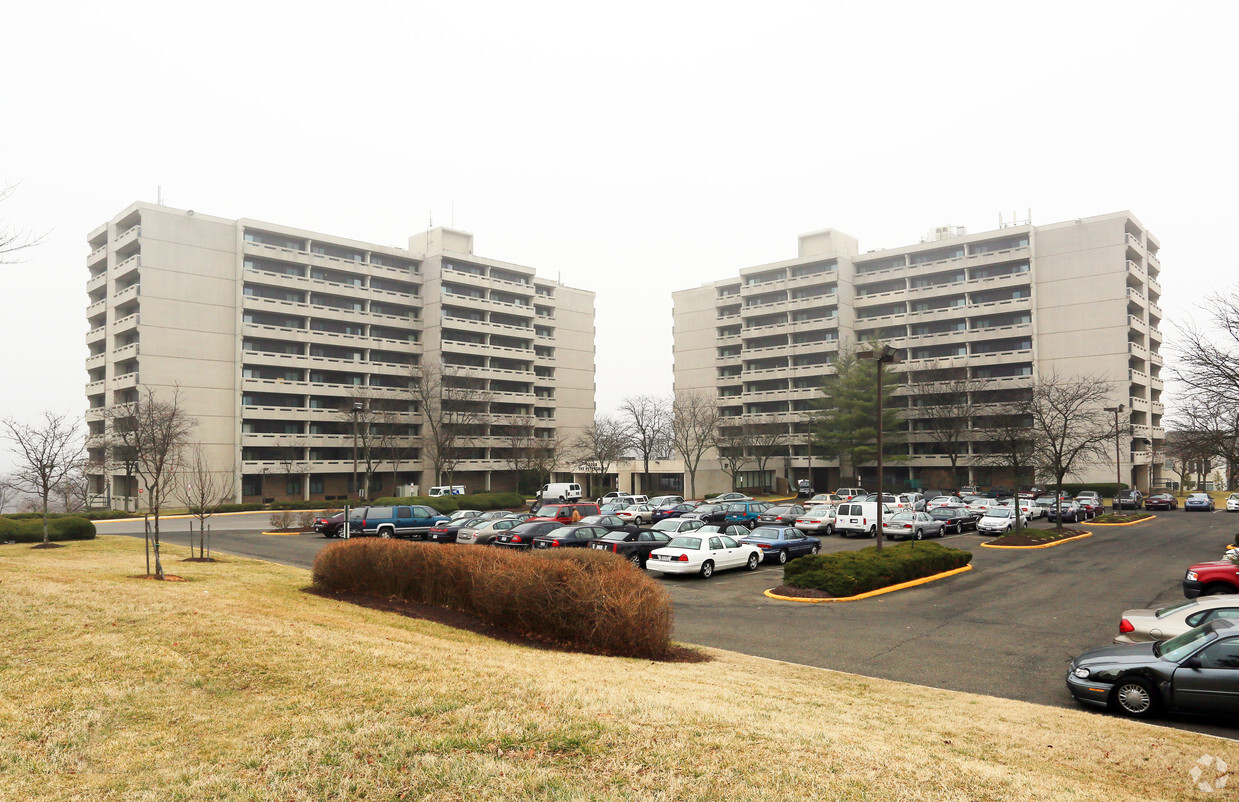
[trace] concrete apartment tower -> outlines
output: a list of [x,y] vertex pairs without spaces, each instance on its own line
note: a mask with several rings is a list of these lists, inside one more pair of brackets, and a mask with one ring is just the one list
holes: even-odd
[[409,388],[411,372],[420,365],[442,365],[449,374],[471,377],[486,405],[483,428],[472,435],[451,478],[474,492],[516,488],[508,452],[520,427],[534,438],[569,440],[594,417],[594,293],[537,277],[534,269],[475,255],[471,233],[438,227],[410,238],[407,250],[251,220],[233,220],[137,202],[88,234],[87,425],[92,503],[140,504],[138,484],[104,459],[108,407],[134,400],[145,387],[166,398],[177,386],[185,410],[198,422],[193,435],[215,470],[234,478],[239,502],[269,499],[343,499],[351,495],[355,426],[388,433],[386,443],[403,445],[398,465],[375,447],[371,497],[437,484],[421,454],[424,417]]
[[[1121,442],[1119,471],[1127,484],[1147,490],[1162,483],[1160,468],[1152,457],[1164,442],[1158,241],[1129,211],[1041,226],[1023,223],[971,236],[953,226],[940,228],[915,245],[861,254],[856,239],[833,229],[802,235],[797,258],[740,270],[740,276],[673,293],[675,390],[704,390],[716,396],[728,424],[775,423],[786,430],[789,443],[767,466],[764,477],[749,469],[739,477],[738,486],[772,486],[782,479],[811,478],[818,489],[851,484],[852,476],[840,477],[838,461],[812,455],[807,420],[824,377],[833,373],[840,346],[878,338],[899,349],[909,383],[899,390],[901,411],[908,422],[907,460],[888,466],[887,479],[923,487],[952,485],[949,460],[925,430],[929,421],[918,417],[917,382],[951,372],[989,381],[982,402],[1010,400],[1037,375],[1098,376],[1111,388],[1111,407],[1122,403],[1131,431]],[[986,462],[979,434],[959,461],[971,484],[1006,484],[1015,481]],[[1087,482],[1116,480],[1113,450],[1108,460],[1092,462],[1075,479]],[[729,486],[729,477],[715,471],[706,476],[709,489]],[[875,479],[873,465],[860,476]]]

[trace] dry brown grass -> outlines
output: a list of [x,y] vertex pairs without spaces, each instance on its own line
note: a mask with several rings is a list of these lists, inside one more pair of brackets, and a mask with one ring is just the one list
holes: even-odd
[[306,571],[234,558],[215,564],[181,563],[185,583],[143,582],[128,578],[142,562],[140,540],[106,537],[51,551],[0,545],[0,800],[85,799],[165,800],[542,799],[1149,799],[1194,798],[1187,771],[1205,753],[1239,764],[1233,743],[1084,712],[948,692],[761,660],[716,650],[707,664],[665,663],[552,652],[503,644],[469,633],[304,594]]

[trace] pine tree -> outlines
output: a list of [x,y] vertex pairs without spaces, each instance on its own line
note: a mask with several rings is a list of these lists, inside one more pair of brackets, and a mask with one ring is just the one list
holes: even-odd
[[[822,387],[822,397],[813,402],[817,411],[814,418],[814,447],[817,452],[840,460],[841,477],[847,462],[854,476],[861,465],[876,462],[877,377],[878,361],[871,359],[857,359],[854,350],[841,350],[835,373],[826,377]],[[902,381],[902,376],[888,369],[883,379],[883,462],[906,460],[906,438],[902,428],[902,416],[894,401],[894,392]],[[866,346],[879,352],[884,345],[875,340]]]

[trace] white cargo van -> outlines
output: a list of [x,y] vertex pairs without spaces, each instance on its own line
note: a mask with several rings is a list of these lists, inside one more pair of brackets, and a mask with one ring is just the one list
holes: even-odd
[[[842,537],[847,537],[853,534],[859,534],[872,537],[877,533],[877,502],[862,502],[850,501],[838,504],[834,527],[834,531]],[[883,516],[884,520],[897,511],[888,504],[883,504]]]
[[429,489],[428,497],[438,497],[454,495],[466,495],[466,490],[465,486],[436,486]]
[[537,494],[538,500],[542,502],[570,502],[579,501],[582,497],[582,489],[578,483],[550,483],[543,486]]

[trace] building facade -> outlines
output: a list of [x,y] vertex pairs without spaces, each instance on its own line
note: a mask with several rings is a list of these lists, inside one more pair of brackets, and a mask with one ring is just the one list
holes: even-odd
[[[463,484],[473,491],[515,488],[514,449],[534,443],[568,440],[594,417],[594,294],[536,276],[534,269],[478,256],[469,233],[441,227],[410,237],[406,248],[384,246],[247,219],[233,220],[137,202],[89,234],[86,384],[91,503],[139,503],[139,484],[111,455],[108,411],[150,389],[163,399],[178,391],[182,406],[196,422],[193,438],[214,470],[234,481],[237,500],[344,499],[351,495],[355,475],[370,475],[370,497],[446,483]],[[425,456],[427,415],[415,378],[428,372],[440,375],[442,386],[464,386],[465,401],[480,408],[470,417],[467,436],[454,444],[449,476],[435,477]]]
[[[851,484],[853,476],[841,476],[839,462],[812,455],[808,419],[825,377],[834,373],[840,348],[877,338],[900,351],[903,383],[895,399],[905,421],[906,454],[886,471],[886,481],[922,487],[1013,482],[992,464],[979,420],[973,422],[955,479],[920,396],[931,383],[961,377],[974,381],[976,404],[998,404],[1017,399],[1037,375],[1094,376],[1109,386],[1113,406],[1120,404],[1131,429],[1119,451],[1123,481],[1146,490],[1162,483],[1160,462],[1153,459],[1164,439],[1158,240],[1129,211],[1041,226],[1019,224],[976,235],[946,226],[912,246],[860,253],[856,239],[833,229],[801,235],[797,258],[740,270],[739,275],[673,294],[675,390],[703,390],[717,397],[727,426],[765,424],[782,432],[786,443],[762,470],[751,460],[735,483],[743,487],[771,486],[808,477],[820,488]],[[1081,468],[1078,481],[1115,481],[1114,456]],[[710,490],[732,483],[721,471],[709,474]],[[858,467],[859,477],[874,480],[874,467]]]

